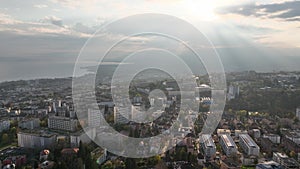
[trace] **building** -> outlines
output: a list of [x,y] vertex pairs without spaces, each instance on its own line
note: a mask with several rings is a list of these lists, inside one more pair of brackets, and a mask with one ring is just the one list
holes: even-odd
[[220,169],[240,169],[242,167],[240,163],[238,161],[234,161],[234,160],[228,158],[228,159],[221,160],[220,165],[221,163]]
[[45,133],[29,133],[21,132],[17,134],[18,136],[18,146],[20,147],[40,149],[44,148],[48,148],[53,145],[56,141],[56,136],[55,134]]
[[72,119],[67,117],[53,116],[48,118],[48,128],[58,130],[72,131],[76,131],[78,127],[79,124],[77,120],[76,119]]
[[217,134],[219,137],[224,134],[230,135],[231,133],[232,132],[228,129],[217,129]]
[[283,167],[278,163],[274,161],[265,161],[267,162],[260,163],[256,165],[256,169],[283,169]]
[[203,149],[204,155],[209,158],[210,158],[216,155],[216,146],[211,136],[212,135],[204,134],[202,135],[200,135],[200,142],[201,146]]
[[247,155],[252,155],[259,156],[260,150],[259,146],[255,143],[253,139],[247,134],[240,134],[239,137],[239,144],[244,151]]
[[230,85],[228,90],[227,97],[228,100],[234,99],[239,96],[239,86],[234,85]]
[[27,129],[32,130],[36,128],[39,128],[40,126],[40,120],[37,118],[33,118],[35,119],[30,119],[24,120],[19,122],[18,127],[19,125],[19,128],[23,129]]
[[252,132],[253,130],[253,134],[254,138],[260,138],[261,137],[261,133],[259,129],[253,129]]
[[4,120],[0,121],[0,132],[7,130],[9,130],[10,126],[10,121],[8,120]]
[[272,140],[272,143],[276,144],[280,144],[280,141],[281,137],[279,135],[275,134],[265,134],[264,133],[263,138],[268,138],[271,142]]
[[278,147],[279,146],[275,146],[277,145],[275,144],[270,140],[267,138],[261,138],[257,139],[259,140],[259,145],[261,149],[264,153],[266,153],[270,156],[272,156],[272,153],[276,151],[277,151]]
[[296,153],[300,153],[300,145],[296,143],[292,140],[286,137],[283,137],[282,140],[282,144],[284,147],[286,149],[290,151],[294,151]]
[[224,134],[220,136],[220,144],[225,154],[228,156],[232,154],[238,153],[237,152],[237,147],[231,136],[227,134]]
[[298,169],[300,168],[300,164],[295,160],[296,159],[290,158],[285,154],[277,152],[273,152],[273,160],[281,165],[286,169]]
[[96,110],[88,109],[88,123],[89,127],[100,127],[102,124],[102,120],[103,118],[101,114],[100,110]]
[[300,107],[296,108],[296,116],[299,120],[300,118]]
[[104,163],[107,159],[107,150],[105,149],[103,149],[99,147],[97,148],[91,152],[91,155],[93,159],[96,159],[97,164],[100,165]]
[[240,134],[248,134],[248,132],[246,131],[238,130],[233,131],[235,132],[235,137],[237,137],[238,138]]
[[[124,124],[128,123],[130,118],[129,119],[130,110],[125,108],[120,108],[114,107],[114,123],[117,124]],[[120,113],[123,112],[125,113]],[[126,116],[128,117],[125,117]]]

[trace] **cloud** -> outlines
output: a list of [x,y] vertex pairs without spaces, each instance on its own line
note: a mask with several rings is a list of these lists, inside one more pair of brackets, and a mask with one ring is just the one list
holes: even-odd
[[0,13],[0,25],[11,25],[16,24],[22,22],[15,19],[9,15],[2,13]]
[[49,7],[48,6],[44,4],[37,4],[33,6],[36,8],[41,8],[39,9],[45,8]]
[[215,11],[220,14],[229,14],[227,13],[237,14],[245,16],[252,16],[264,18],[272,18],[281,19],[287,21],[300,21],[300,10],[299,5],[300,7],[300,1],[287,1],[285,2],[278,3],[264,4],[260,4],[252,3],[235,6],[232,6],[220,8],[219,8]]
[[41,22],[46,23],[50,23],[57,26],[62,27],[64,27],[62,19],[55,16],[46,16],[45,18],[41,20]]

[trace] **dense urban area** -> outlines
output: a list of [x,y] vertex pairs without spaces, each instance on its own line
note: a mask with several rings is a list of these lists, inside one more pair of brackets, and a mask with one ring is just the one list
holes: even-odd
[[[25,80],[6,82],[0,83],[0,168],[5,169],[11,168],[24,169],[36,168],[47,169],[84,169],[180,169],[196,169],[200,168],[217,169],[233,169],[237,168],[252,169],[292,168],[300,169],[300,72],[288,72],[258,73],[254,71],[226,73],[227,88],[226,95],[226,103],[222,118],[213,134],[205,134],[201,132],[206,120],[210,113],[209,107],[214,101],[211,97],[211,85],[208,75],[194,77],[197,82],[200,95],[192,101],[200,104],[198,112],[189,112],[189,117],[193,117],[195,122],[191,125],[186,126],[182,125],[179,132],[185,136],[178,141],[177,145],[165,153],[148,158],[127,158],[116,155],[110,152],[104,147],[100,147],[90,139],[90,135],[84,129],[85,125],[98,126],[102,125],[101,116],[105,118],[106,122],[117,131],[129,137],[151,137],[166,131],[177,118],[180,108],[180,94],[177,83],[171,79],[165,79],[148,82],[139,80],[130,86],[129,93],[131,98],[132,106],[126,109],[131,116],[136,116],[137,110],[148,109],[155,102],[163,108],[156,110],[160,116],[151,123],[136,123],[129,120],[120,113],[122,109],[114,104],[111,98],[111,87],[108,79],[97,82],[96,89],[96,97],[101,115],[96,110],[88,109],[86,113],[88,117],[85,121],[80,119],[73,104],[72,91],[72,78]],[[156,88],[166,92],[166,98],[151,98],[148,94]]]

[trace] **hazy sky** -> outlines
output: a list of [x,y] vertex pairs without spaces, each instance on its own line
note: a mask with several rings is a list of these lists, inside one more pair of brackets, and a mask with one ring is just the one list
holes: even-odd
[[159,13],[172,15],[185,20],[191,23],[205,33],[215,46],[227,71],[250,70],[266,71],[279,70],[300,70],[300,1],[286,0],[243,0],[239,1],[233,0],[212,0],[208,1],[176,0],[132,0],[128,1],[98,0],[47,0],[43,1],[37,0],[1,0],[0,9],[0,81],[44,77],[57,77],[72,76],[73,67],[79,52],[86,41],[102,25],[123,17],[143,13]]

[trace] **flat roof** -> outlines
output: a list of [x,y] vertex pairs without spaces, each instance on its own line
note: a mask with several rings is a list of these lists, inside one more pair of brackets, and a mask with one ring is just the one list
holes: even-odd
[[236,146],[233,140],[229,135],[224,134],[222,135],[221,136],[222,139],[228,147],[235,147]]
[[239,137],[240,135],[240,139],[244,140],[244,141],[248,146],[253,147],[259,147],[257,145],[251,137],[247,134],[240,134]]

